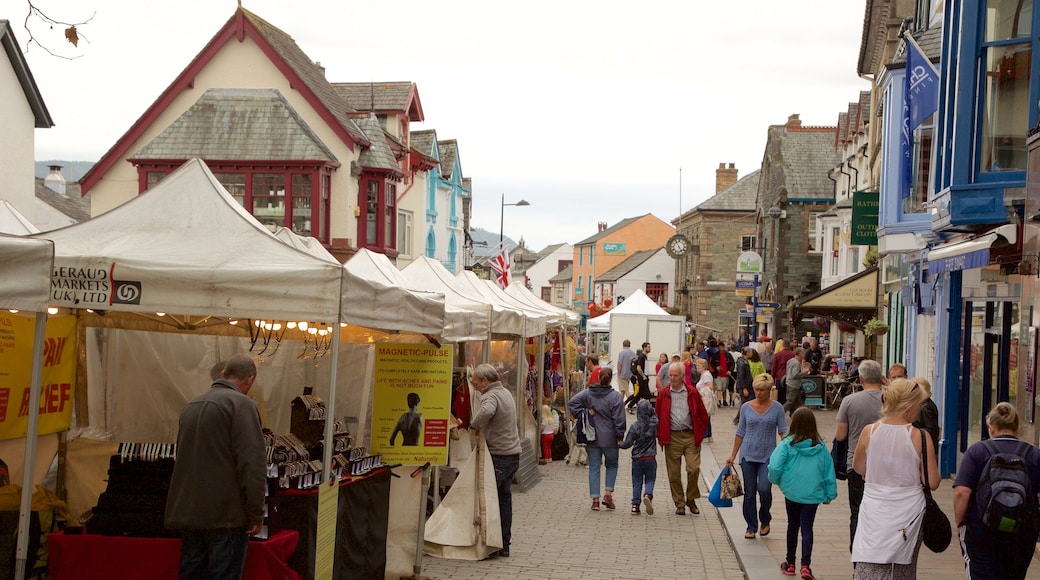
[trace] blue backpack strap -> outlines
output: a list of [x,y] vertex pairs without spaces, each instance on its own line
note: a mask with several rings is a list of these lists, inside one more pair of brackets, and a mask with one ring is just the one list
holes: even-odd
[[993,441],[992,439],[987,439],[981,441],[984,446],[990,451],[991,455],[995,455],[1000,453],[999,449]]
[[1015,450],[1014,453],[1019,456],[1025,459],[1025,455],[1027,451],[1030,446],[1029,444],[1023,441],[1019,441],[1018,445]]

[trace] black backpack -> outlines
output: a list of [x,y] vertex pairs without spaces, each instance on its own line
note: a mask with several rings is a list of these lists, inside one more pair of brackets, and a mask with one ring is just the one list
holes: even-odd
[[1002,453],[991,439],[982,442],[992,454],[983,466],[978,484],[975,490],[976,502],[983,523],[993,532],[1016,533],[1020,530],[1033,528],[1036,511],[1036,498],[1031,496],[1031,484],[1027,467],[1023,457],[1029,446],[1026,442],[1020,442],[1013,453]]

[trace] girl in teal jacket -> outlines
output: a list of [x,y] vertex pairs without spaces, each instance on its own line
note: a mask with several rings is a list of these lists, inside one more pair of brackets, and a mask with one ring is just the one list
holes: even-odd
[[830,453],[819,434],[814,414],[811,409],[803,407],[796,410],[791,419],[788,436],[783,439],[771,455],[768,466],[768,477],[771,482],[778,485],[785,498],[788,525],[786,559],[780,566],[782,574],[795,576],[796,570],[794,562],[799,530],[802,536],[801,579],[806,580],[815,580],[810,568],[813,539],[813,525],[819,503],[828,503],[837,497],[836,477]]

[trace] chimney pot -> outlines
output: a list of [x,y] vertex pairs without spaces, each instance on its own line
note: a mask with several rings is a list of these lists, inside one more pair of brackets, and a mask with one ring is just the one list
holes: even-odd
[[720,163],[719,167],[716,171],[716,187],[715,192],[716,194],[724,190],[738,181],[738,171],[735,167],[735,163],[729,163],[729,167],[727,168],[725,163]]

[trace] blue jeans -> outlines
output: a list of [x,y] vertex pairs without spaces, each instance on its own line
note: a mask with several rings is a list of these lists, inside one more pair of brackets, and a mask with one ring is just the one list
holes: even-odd
[[800,563],[804,566],[810,566],[814,538],[813,533],[813,525],[819,504],[802,504],[789,500],[785,500],[788,523],[787,530],[787,542],[786,561],[793,564],[800,530],[802,538],[802,555]]
[[589,445],[587,449],[589,469],[589,481],[590,497],[600,497],[601,463],[605,463],[606,470],[605,487],[606,492],[612,492],[615,486],[618,470],[619,449],[615,447],[600,447]]
[[182,532],[181,556],[179,574],[179,580],[190,580],[207,577],[207,572],[210,580],[237,580],[241,578],[245,566],[248,538],[244,528],[219,528],[221,529],[187,530]]
[[704,438],[710,438],[712,437],[712,433],[711,418],[709,417],[706,430],[705,433]]
[[513,477],[518,470],[519,462],[519,454],[511,455],[492,455],[491,456],[495,472],[499,503],[503,549],[508,551],[511,544],[512,498],[511,486]]
[[[742,460],[741,465],[744,482],[743,514],[748,527],[747,532],[757,532],[759,521],[763,526],[768,525],[771,521],[770,511],[772,503],[772,485],[768,479],[768,464],[763,462],[755,462]],[[761,506],[756,506],[756,500],[760,501]]]
[[633,489],[632,504],[637,506],[641,504],[643,494],[653,496],[656,479],[657,463],[655,456],[645,459],[633,458],[631,471],[632,475],[632,485]]

